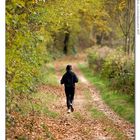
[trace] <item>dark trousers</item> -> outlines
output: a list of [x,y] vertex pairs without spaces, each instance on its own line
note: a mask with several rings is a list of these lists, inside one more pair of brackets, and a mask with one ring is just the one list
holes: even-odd
[[75,87],[65,87],[65,91],[67,104],[67,108],[70,109],[71,105],[72,104],[74,99]]

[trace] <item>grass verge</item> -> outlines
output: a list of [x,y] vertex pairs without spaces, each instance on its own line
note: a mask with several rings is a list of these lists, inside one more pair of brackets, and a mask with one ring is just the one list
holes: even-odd
[[41,72],[42,70],[41,78],[41,82],[42,84],[53,85],[57,85],[58,84],[57,79],[57,75],[56,77],[54,65],[50,63],[51,64],[47,64],[42,67]]
[[45,115],[51,118],[55,118],[59,116],[60,115],[56,112],[54,112],[52,108],[53,104],[58,98],[55,94],[49,93],[45,93],[37,92],[39,93],[34,93],[28,97],[27,97],[21,100],[23,101],[19,103],[18,104],[14,109],[14,111],[21,113],[22,115],[26,115],[33,111],[35,111],[35,112],[40,114]]
[[98,91],[99,90],[103,100],[116,112],[122,117],[128,121],[132,123],[134,123],[135,119],[134,114],[135,116],[134,111],[134,100],[133,102],[130,96],[122,93],[118,93],[118,91],[116,94],[116,91],[110,90],[108,86],[108,81],[101,79],[102,78],[98,75],[93,73],[93,71],[89,69],[87,65],[85,64],[79,64],[78,66],[88,80],[97,87]]

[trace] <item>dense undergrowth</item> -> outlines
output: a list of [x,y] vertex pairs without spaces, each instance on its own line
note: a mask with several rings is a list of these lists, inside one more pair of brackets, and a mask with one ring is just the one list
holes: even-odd
[[95,73],[100,74],[102,78],[107,79],[109,82],[109,87],[113,89],[123,93],[124,94],[128,94],[132,96],[133,99],[134,97],[135,87],[134,82],[135,84],[135,70],[134,57],[133,53],[132,55],[127,55],[123,50],[111,49],[107,47],[100,47],[102,48],[93,47],[88,50],[88,61],[90,69]]

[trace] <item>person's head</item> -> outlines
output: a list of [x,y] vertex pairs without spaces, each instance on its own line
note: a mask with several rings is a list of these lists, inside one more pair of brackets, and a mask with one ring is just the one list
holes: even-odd
[[72,66],[71,65],[67,65],[66,67],[66,71],[68,71],[72,70]]

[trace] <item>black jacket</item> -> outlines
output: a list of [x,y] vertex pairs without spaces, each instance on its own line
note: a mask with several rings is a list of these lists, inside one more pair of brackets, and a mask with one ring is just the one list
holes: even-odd
[[[61,84],[64,84],[66,88],[67,87],[75,87],[75,83],[79,82],[78,81],[78,79],[75,73],[71,71],[67,71],[63,76],[61,80]],[[70,82],[67,81],[70,79]]]

